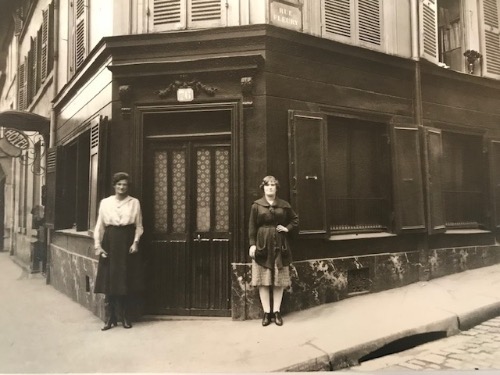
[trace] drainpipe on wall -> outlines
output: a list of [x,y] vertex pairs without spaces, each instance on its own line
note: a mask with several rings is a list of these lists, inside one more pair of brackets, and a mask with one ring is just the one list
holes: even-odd
[[[50,118],[49,144],[49,148],[53,148],[56,144],[55,140],[56,136],[56,127],[57,118],[53,101],[58,93],[58,81],[59,39],[59,0],[53,0],[54,8],[54,42],[53,65],[52,103],[51,107]],[[46,229],[46,284],[50,284],[51,256],[50,246],[52,230],[47,228]],[[45,153],[45,157],[47,157],[47,153]]]
[[9,254],[14,256],[14,244],[15,222],[15,199],[16,173],[16,169],[15,158],[11,158],[11,177],[12,175],[11,182],[11,222],[9,246]]

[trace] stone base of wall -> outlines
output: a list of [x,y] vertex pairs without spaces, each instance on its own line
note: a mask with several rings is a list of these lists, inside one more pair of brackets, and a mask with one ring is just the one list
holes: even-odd
[[57,246],[50,245],[50,284],[58,290],[71,298],[76,302],[84,306],[102,319],[104,319],[104,299],[102,294],[93,294],[94,284],[94,280],[97,269],[97,261],[91,258],[70,252]]
[[[367,293],[376,292],[404,286],[422,280],[426,280],[485,266],[493,265],[500,261],[500,246],[495,245],[431,250],[427,255],[419,251],[399,253],[388,253],[346,258],[332,258],[294,262],[291,267],[292,286],[285,291],[282,306],[283,313],[297,311]],[[237,320],[262,318],[262,310],[257,288],[251,286],[251,264],[247,263],[232,264],[232,317]]]

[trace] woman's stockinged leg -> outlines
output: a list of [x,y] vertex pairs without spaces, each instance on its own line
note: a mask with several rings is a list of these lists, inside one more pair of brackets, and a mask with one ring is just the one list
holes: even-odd
[[271,315],[270,310],[271,312],[270,303],[270,287],[268,286],[260,286],[259,289],[259,294],[264,313],[262,321],[262,325],[265,326],[269,325],[271,322]]
[[265,313],[269,313],[271,312],[270,303],[270,287],[268,286],[260,286],[259,289],[259,294],[262,306]]
[[284,287],[276,287],[276,285],[273,289],[273,303],[274,319],[275,323],[279,326],[283,325],[283,320],[281,316],[280,309],[284,291]]

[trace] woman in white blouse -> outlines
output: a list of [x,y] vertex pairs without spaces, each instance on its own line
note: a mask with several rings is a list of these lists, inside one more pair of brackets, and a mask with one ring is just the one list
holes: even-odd
[[139,200],[128,195],[129,175],[123,172],[118,172],[113,177],[113,186],[116,194],[103,199],[100,203],[97,221],[94,234],[95,248],[95,254],[99,256],[99,260],[94,292],[105,294],[105,324],[102,330],[107,330],[117,325],[117,314],[121,315],[123,328],[132,328],[129,313],[130,304],[129,297],[134,294],[140,292],[143,286],[142,263],[138,255],[138,243],[143,232],[142,215]]

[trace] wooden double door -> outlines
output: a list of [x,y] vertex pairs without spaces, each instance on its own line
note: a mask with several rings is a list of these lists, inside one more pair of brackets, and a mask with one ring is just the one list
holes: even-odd
[[147,259],[147,303],[149,312],[158,314],[230,316],[230,268],[231,240],[230,173],[231,156],[230,139],[220,138],[203,140],[196,139],[149,141],[146,145],[144,196],[145,206],[144,215],[146,231],[145,236]]

